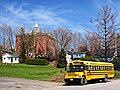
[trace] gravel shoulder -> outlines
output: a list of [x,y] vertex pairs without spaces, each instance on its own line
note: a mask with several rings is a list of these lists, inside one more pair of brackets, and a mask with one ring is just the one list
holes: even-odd
[[12,78],[4,77],[0,77],[0,90],[40,90],[44,88],[44,89],[47,88],[52,88],[53,87],[62,85],[62,83],[57,83],[44,81],[32,80],[23,79],[19,78]]

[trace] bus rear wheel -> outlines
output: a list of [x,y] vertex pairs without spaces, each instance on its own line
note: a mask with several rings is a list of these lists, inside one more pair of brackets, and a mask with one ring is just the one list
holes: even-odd
[[83,85],[87,84],[87,81],[86,77],[83,76],[80,81],[80,84]]
[[101,80],[104,82],[108,82],[108,76],[106,74],[105,77]]

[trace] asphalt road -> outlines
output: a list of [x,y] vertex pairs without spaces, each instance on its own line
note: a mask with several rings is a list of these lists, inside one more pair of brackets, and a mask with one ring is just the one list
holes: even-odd
[[42,81],[34,80],[30,80],[15,78],[6,78],[0,77],[0,90],[120,90],[120,80],[109,80],[109,82],[105,83],[91,83],[83,86],[79,85],[75,85],[65,86],[64,87],[62,83],[57,83]]
[[109,82],[105,83],[95,83],[84,85],[85,86],[78,85],[64,86],[56,86],[51,88],[43,89],[41,90],[120,90],[120,80],[109,80]]

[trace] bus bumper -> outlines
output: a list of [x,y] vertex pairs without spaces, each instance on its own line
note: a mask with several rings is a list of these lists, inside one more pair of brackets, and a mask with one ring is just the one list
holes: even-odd
[[68,79],[64,79],[65,82],[80,82],[81,78],[70,78]]

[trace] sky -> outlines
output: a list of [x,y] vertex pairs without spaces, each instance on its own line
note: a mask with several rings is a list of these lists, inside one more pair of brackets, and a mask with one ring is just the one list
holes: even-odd
[[90,21],[91,19],[95,19],[97,17],[99,9],[104,5],[106,5],[106,4],[113,8],[114,11],[120,12],[120,0],[0,0],[0,24],[5,24],[9,25],[14,28],[20,27],[22,26],[26,27],[30,27],[30,28],[34,27],[35,21],[38,21],[39,27],[42,29],[48,29],[52,30],[57,28],[60,27],[66,28],[75,31],[84,32],[85,30],[89,30],[93,31],[95,30],[94,26],[95,27]]

